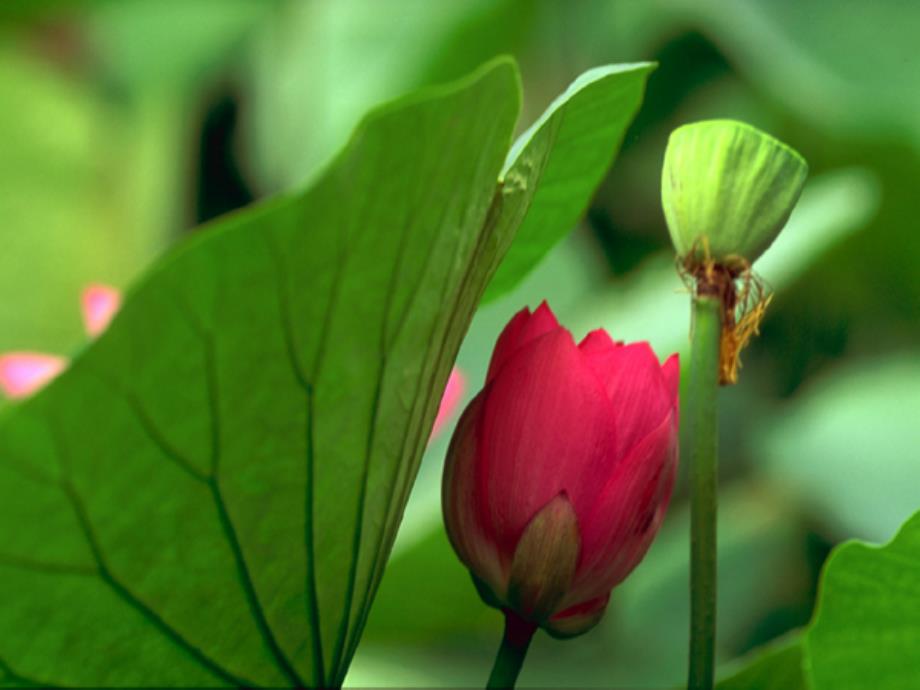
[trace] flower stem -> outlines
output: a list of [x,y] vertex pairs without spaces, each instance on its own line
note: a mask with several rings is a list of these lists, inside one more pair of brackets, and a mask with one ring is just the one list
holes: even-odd
[[688,690],[709,690],[713,689],[716,615],[716,527],[717,493],[717,398],[719,383],[719,364],[722,323],[722,305],[718,297],[702,295],[694,297],[690,371],[685,403],[685,448],[689,450],[691,481],[691,618]]
[[534,624],[524,620],[511,611],[505,611],[505,625],[503,637],[486,688],[513,688],[517,679],[536,628]]

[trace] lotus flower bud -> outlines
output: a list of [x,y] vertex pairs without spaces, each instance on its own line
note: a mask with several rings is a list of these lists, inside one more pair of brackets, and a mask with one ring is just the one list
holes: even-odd
[[[793,149],[750,125],[730,120],[710,120],[679,127],[671,134],[666,151],[662,176],[662,202],[672,241],[680,258],[692,253],[728,266],[751,264],[767,249],[784,226],[801,192],[808,170],[805,160]],[[709,257],[702,256],[708,250]]]
[[662,366],[647,343],[617,344],[602,329],[591,333],[577,345],[544,302],[532,315],[526,308],[512,319],[496,343],[484,389],[469,403],[456,428],[446,462],[442,498],[447,531],[452,544],[486,602],[562,638],[580,634],[597,624],[613,589],[641,561],[662,521],[674,482],[678,458],[678,360],[675,354]]

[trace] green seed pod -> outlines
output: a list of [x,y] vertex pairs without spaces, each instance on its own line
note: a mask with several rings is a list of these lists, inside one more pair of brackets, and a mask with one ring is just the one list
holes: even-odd
[[800,154],[776,139],[745,123],[729,120],[710,120],[682,126],[672,132],[666,150],[662,175],[662,202],[672,241],[680,257],[684,260],[692,251],[691,264],[709,258],[728,267],[743,267],[754,262],[773,241],[785,224],[801,192],[807,173],[807,164]]

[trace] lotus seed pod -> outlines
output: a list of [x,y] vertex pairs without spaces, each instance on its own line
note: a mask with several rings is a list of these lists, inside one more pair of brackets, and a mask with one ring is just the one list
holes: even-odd
[[666,150],[662,175],[662,202],[672,241],[680,257],[685,259],[692,253],[691,261],[708,258],[730,267],[750,265],[767,249],[782,229],[799,197],[807,175],[808,166],[802,156],[784,143],[745,123],[729,120],[710,120],[682,126],[672,132]]

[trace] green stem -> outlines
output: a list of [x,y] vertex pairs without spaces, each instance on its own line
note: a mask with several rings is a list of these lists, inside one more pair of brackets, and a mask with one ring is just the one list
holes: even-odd
[[688,386],[684,406],[685,446],[688,450],[691,478],[691,618],[688,690],[709,690],[713,689],[716,615],[716,523],[717,501],[717,398],[719,383],[719,365],[721,330],[721,302],[716,296],[697,296],[693,301],[692,344]]
[[504,633],[486,688],[513,688],[522,666],[529,646],[536,629],[535,625],[522,619],[514,613],[506,610]]

